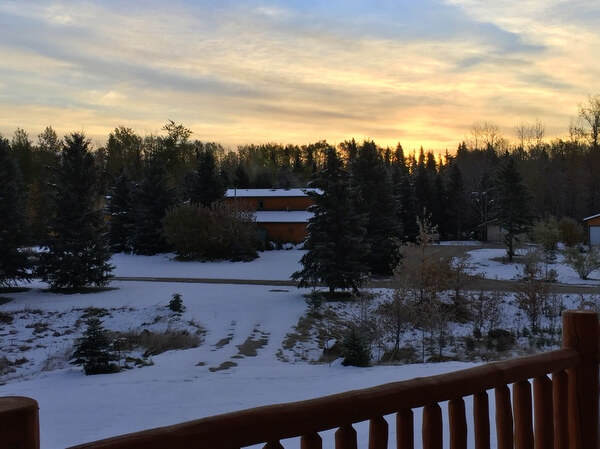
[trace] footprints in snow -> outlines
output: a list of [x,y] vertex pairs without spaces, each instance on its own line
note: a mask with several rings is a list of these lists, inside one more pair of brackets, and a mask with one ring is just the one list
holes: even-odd
[[[230,359],[243,359],[246,357],[255,357],[258,355],[258,351],[263,348],[268,344],[270,333],[259,330],[260,324],[256,324],[252,332],[243,343],[236,345],[237,353],[231,356]],[[231,343],[235,335],[236,322],[232,321],[226,337],[221,339],[213,345],[212,352],[223,350]],[[208,368],[210,372],[214,372],[227,370],[238,365],[239,364],[232,360],[227,360],[219,365],[210,367]],[[206,363],[200,362],[197,366],[202,366]]]

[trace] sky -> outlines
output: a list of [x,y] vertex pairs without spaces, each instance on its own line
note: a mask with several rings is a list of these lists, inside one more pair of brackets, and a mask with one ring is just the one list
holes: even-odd
[[324,139],[334,144],[350,138],[372,139],[383,146],[401,143],[405,149],[455,150],[459,142],[467,138],[474,123],[487,121],[498,125],[504,137],[515,140],[514,127],[520,122],[543,122],[547,139],[567,135],[571,119],[588,94],[600,93],[600,3],[594,0],[438,0],[222,1],[31,1],[0,1],[0,133],[10,138],[17,126],[26,130],[34,142],[46,126],[52,126],[60,135],[81,130],[97,145],[103,145],[112,129],[121,125],[133,128],[142,136],[162,133],[161,129],[170,119],[193,130],[192,139],[219,142],[232,150],[239,144],[273,142],[304,144]]

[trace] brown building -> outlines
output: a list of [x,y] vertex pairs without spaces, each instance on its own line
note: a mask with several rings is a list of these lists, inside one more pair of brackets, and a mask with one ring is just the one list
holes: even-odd
[[255,211],[256,222],[259,228],[264,231],[268,240],[283,243],[301,243],[306,237],[308,220],[314,215],[307,209],[314,203],[305,191],[315,189],[297,189],[228,189],[225,198],[228,203],[233,203],[250,210]]

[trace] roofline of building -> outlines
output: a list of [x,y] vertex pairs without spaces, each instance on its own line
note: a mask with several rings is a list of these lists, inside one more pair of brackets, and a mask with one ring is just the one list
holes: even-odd
[[280,189],[236,189],[232,188],[226,190],[225,197],[228,198],[253,198],[276,197],[284,197],[293,198],[306,197],[308,196],[306,192],[320,192],[319,189],[311,188],[302,188]]

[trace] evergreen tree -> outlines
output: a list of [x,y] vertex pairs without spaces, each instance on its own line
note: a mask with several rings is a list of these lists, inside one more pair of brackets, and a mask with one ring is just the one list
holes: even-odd
[[133,251],[138,254],[150,255],[166,251],[167,245],[162,232],[162,221],[168,208],[173,204],[175,197],[173,189],[168,186],[167,174],[159,158],[150,156],[145,162],[142,182],[133,186],[131,194],[131,224],[130,241]]
[[19,170],[16,159],[11,155],[9,141],[0,135],[0,183],[1,187],[0,192],[0,286],[11,286],[22,280],[28,280],[30,266],[28,253],[21,249],[26,239],[26,221],[24,211],[24,202]]
[[49,225],[52,214],[51,206],[52,202],[52,190],[51,186],[53,174],[57,167],[59,159],[62,143],[55,131],[50,127],[46,127],[44,131],[38,135],[38,143],[33,152],[33,182],[28,186],[27,203],[27,217],[30,225],[31,235],[33,242],[42,245],[48,236]]
[[421,147],[417,163],[414,177],[415,187],[415,191],[417,206],[417,210],[420,218],[424,218],[422,214],[425,210],[431,213],[435,208],[433,199],[435,194],[434,189],[435,163],[433,159],[433,168],[431,162],[432,160],[428,153],[427,158],[422,147]]
[[104,328],[100,319],[96,317],[92,317],[87,319],[86,323],[87,327],[82,337],[77,341],[75,353],[72,356],[72,364],[78,365],[82,365],[86,375],[113,373],[118,371],[118,367],[113,363],[116,359],[111,350],[111,342]]
[[27,133],[22,128],[17,128],[12,139],[11,148],[13,154],[17,161],[24,185],[28,186],[32,183],[34,178],[33,167],[33,145]]
[[514,158],[507,155],[505,160],[499,167],[494,179],[495,195],[495,210],[499,224],[505,229],[504,241],[507,247],[507,253],[509,261],[512,261],[514,254],[514,245],[517,235],[526,231],[531,224],[533,219],[530,210],[530,204],[531,196],[522,179]]
[[141,177],[142,163],[142,138],[133,130],[124,126],[118,126],[109,136],[106,147],[106,170],[111,184],[123,171],[131,179],[137,180]]
[[195,171],[186,175],[185,182],[185,198],[191,202],[201,204],[204,206],[209,206],[214,202],[222,199],[225,193],[226,189],[223,179],[217,167],[217,162],[216,157],[213,151],[208,149],[200,152],[197,157],[197,166]]
[[398,216],[403,228],[403,240],[413,241],[419,232],[416,220],[418,213],[414,188],[409,170],[405,160],[402,146],[398,143],[393,159],[391,170],[391,174],[394,194],[397,204]]
[[439,235],[446,237],[447,227],[447,215],[448,201],[446,187],[442,173],[437,173],[434,178],[433,185],[433,197],[431,214],[432,220],[438,227]]
[[236,168],[234,175],[234,187],[240,189],[245,189],[249,188],[250,184],[250,180],[248,175],[245,169],[243,164],[239,163]]
[[447,223],[446,232],[449,237],[456,239],[461,239],[463,236],[463,224],[464,206],[466,200],[461,172],[456,164],[452,163],[449,170],[447,186]]
[[342,342],[343,351],[342,352],[344,359],[341,365],[348,366],[366,367],[370,364],[371,354],[369,346],[365,338],[356,327],[352,326],[348,331]]
[[314,176],[311,186],[321,190],[316,192],[309,191],[308,195],[314,200],[314,205],[309,209],[315,214],[309,221],[307,238],[304,245],[307,252],[301,259],[303,269],[294,273],[291,278],[300,281],[299,287],[312,286],[319,282],[327,286],[332,294],[336,288],[344,289],[351,288],[355,291],[361,286],[369,269],[361,260],[364,254],[368,254],[368,247],[364,242],[365,229],[362,224],[363,220],[356,214],[349,185],[349,174],[342,168],[342,164],[334,149],[330,148],[326,154],[326,166]]
[[105,237],[105,229],[102,209],[97,208],[100,199],[96,189],[98,173],[94,164],[94,159],[89,149],[89,142],[82,133],[75,133],[65,137],[65,145],[62,150],[58,170],[54,171],[53,214],[50,226],[50,236],[46,245],[48,251],[41,253],[38,275],[53,288],[79,288],[90,285],[105,286],[109,281],[113,267],[108,262],[111,256]]
[[370,252],[366,255],[364,260],[373,274],[390,274],[399,261],[399,239],[402,234],[401,225],[397,218],[397,210],[390,178],[383,161],[373,141],[366,141],[360,146],[358,155],[352,166],[352,187],[357,197],[357,212],[366,218],[366,241],[370,247]]
[[131,228],[131,211],[130,182],[126,173],[122,172],[117,178],[115,184],[111,189],[108,201],[107,208],[108,215],[110,216],[108,238],[110,247],[113,252],[129,252],[131,248],[129,242],[129,235]]

